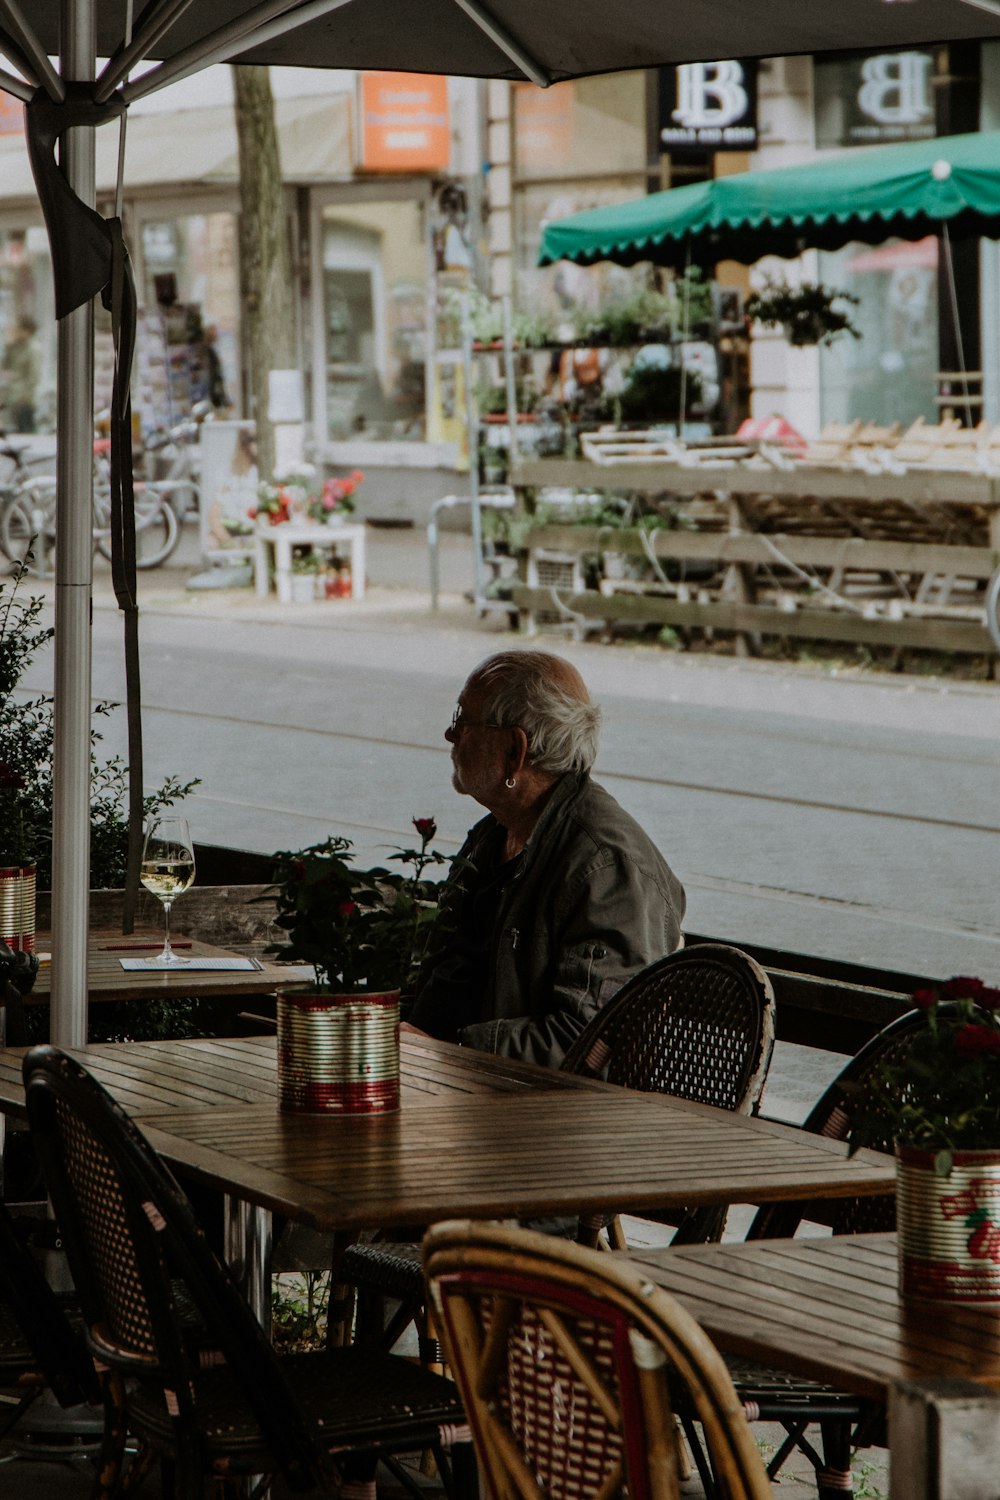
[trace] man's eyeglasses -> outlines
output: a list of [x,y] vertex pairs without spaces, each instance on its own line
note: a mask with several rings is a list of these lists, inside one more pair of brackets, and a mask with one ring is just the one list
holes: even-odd
[[499,729],[505,727],[495,721],[478,721],[465,719],[460,708],[456,707],[450,722],[449,731],[453,737],[458,738],[465,730],[478,727]]

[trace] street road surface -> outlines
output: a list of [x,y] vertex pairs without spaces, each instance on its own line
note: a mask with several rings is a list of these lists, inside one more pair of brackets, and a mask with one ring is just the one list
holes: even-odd
[[[1000,685],[829,671],[670,653],[652,645],[585,643],[548,636],[539,643],[573,658],[606,715],[596,775],[649,831],[688,889],[688,931],[941,977],[960,971],[1000,979]],[[197,841],[267,852],[295,848],[335,832],[352,838],[359,862],[379,862],[414,842],[412,816],[435,816],[438,848],[454,853],[479,809],[452,790],[445,732],[463,678],[484,655],[515,640],[496,616],[481,621],[456,592],[431,617],[426,591],[374,587],[362,604],[337,601],[282,609],[243,592],[184,594],[183,580],[160,571],[143,577],[142,657],[147,786],[171,773],[203,782],[186,807]],[[120,622],[100,574],[95,593],[94,696],[124,697]],[[407,577],[421,585],[426,574],[422,537],[371,537],[373,575],[391,548],[411,551]],[[124,712],[104,724],[109,749],[124,748]],[[47,686],[43,662],[32,685]]]

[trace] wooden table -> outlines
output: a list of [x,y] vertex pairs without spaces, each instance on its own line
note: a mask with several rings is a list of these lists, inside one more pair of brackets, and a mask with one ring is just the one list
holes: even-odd
[[896,1237],[893,1233],[748,1242],[633,1251],[631,1257],[654,1282],[676,1296],[722,1349],[886,1403],[894,1380],[969,1379],[1000,1388],[1000,1318],[983,1310],[902,1303],[898,1295]]
[[[131,1116],[142,1118],[179,1110],[187,1112],[258,1105],[277,1110],[276,1042],[274,1036],[243,1038],[202,1038],[178,1040],[96,1044],[83,1049],[67,1049],[108,1089]],[[402,1100],[406,1109],[439,1096],[490,1093],[521,1093],[529,1089],[605,1091],[612,1087],[565,1074],[426,1039],[421,1041],[404,1039],[401,1046]],[[25,1113],[21,1066],[27,1047],[0,1048],[0,1112],[23,1117]]]
[[321,1230],[354,1230],[386,1224],[419,1226],[449,1216],[498,1218],[726,1203],[890,1193],[894,1187],[893,1158],[865,1150],[848,1158],[846,1146],[787,1127],[669,1098],[610,1088],[547,1089],[543,1086],[522,1091],[429,1098],[418,1108],[404,1108],[393,1116],[345,1118],[285,1115],[265,1105],[144,1115],[142,1127],[165,1160],[211,1185]]
[[[242,1276],[258,1315],[266,1316],[271,1212],[344,1236],[384,1224],[418,1226],[447,1217],[513,1217],[893,1192],[894,1160],[865,1150],[849,1158],[846,1146],[789,1127],[659,1095],[642,1094],[445,1044],[408,1039],[402,1048],[403,1108],[394,1115],[355,1117],[285,1115],[274,1106],[274,1039],[237,1042],[208,1041],[103,1045],[76,1054],[136,1114],[154,1147],[170,1165],[223,1192],[227,1200],[227,1252]],[[0,1051],[0,1110],[23,1111],[19,1048]]]
[[351,596],[355,601],[364,598],[366,577],[366,535],[364,524],[332,524],[292,521],[273,526],[268,523],[259,524],[254,536],[255,589],[258,598],[267,598],[269,589],[267,546],[273,546],[275,556],[275,586],[279,603],[286,604],[292,602],[292,550],[297,544],[340,552],[345,546],[350,552]]
[[[111,929],[90,931],[88,943],[88,997],[91,1002],[188,997],[248,996],[272,993],[277,989],[302,985],[301,970],[289,971],[288,967],[264,962],[254,971],[205,971],[181,966],[169,971],[130,972],[121,968],[121,958],[154,957],[162,947],[163,929],[137,932],[125,937]],[[194,958],[235,958],[243,955],[193,939],[177,938],[181,956]],[[52,971],[48,965],[41,966],[26,1003],[49,1000]],[[35,938],[38,953],[51,953],[51,933],[39,932]]]

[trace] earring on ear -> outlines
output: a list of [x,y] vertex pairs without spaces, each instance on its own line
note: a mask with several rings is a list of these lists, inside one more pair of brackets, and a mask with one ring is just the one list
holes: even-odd
[[508,777],[505,781],[505,786],[509,789],[514,789],[516,785],[516,781],[514,777]]

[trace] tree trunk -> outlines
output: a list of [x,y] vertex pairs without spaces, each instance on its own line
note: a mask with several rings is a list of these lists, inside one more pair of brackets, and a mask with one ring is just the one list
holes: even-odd
[[257,66],[232,67],[240,171],[240,278],[242,313],[242,337],[248,380],[249,409],[257,424],[258,471],[262,479],[270,478],[274,469],[274,433],[267,419],[269,370],[296,367],[295,329],[292,271],[280,158],[268,68]]

